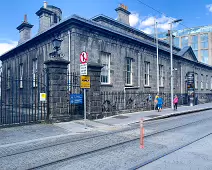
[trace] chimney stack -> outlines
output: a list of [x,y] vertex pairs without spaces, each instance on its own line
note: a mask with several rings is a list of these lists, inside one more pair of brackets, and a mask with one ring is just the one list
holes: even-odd
[[132,14],[128,11],[128,7],[123,4],[119,4],[121,5],[119,7],[115,9],[117,11],[118,15],[118,19],[117,20],[124,23],[128,25],[130,25],[129,20],[129,15]]
[[32,29],[33,25],[29,24],[27,20],[27,16],[25,13],[24,17],[24,21],[17,27],[17,31],[18,29],[20,34],[20,39],[18,43],[19,43],[19,44],[24,42],[30,39],[31,37],[31,27]]
[[45,10],[47,7],[47,3],[48,2],[44,1],[44,6]]
[[44,6],[40,8],[36,13],[37,16],[39,16],[39,33],[46,31],[48,28],[55,24],[59,22],[62,17],[62,12],[60,8],[50,5],[49,6],[45,0],[43,5]]

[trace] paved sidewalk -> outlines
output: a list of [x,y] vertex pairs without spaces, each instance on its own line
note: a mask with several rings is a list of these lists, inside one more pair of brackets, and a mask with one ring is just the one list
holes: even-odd
[[177,111],[175,111],[169,108],[167,109],[162,110],[162,112],[158,112],[157,110],[147,111],[137,112],[125,114],[116,115],[111,117],[104,118],[99,120],[96,120],[96,122],[102,123],[110,125],[125,125],[138,122],[142,119],[145,121],[155,120],[156,119],[168,117],[173,116],[180,114],[184,114],[189,113],[206,110],[211,109],[212,109],[212,104],[210,103],[205,103],[207,104],[202,104],[194,106],[183,106],[179,107]]
[[177,112],[170,109],[164,109],[161,113],[154,110],[152,111],[139,112],[124,114],[117,115],[110,117],[105,118],[91,121],[89,120],[86,121],[87,125],[87,128],[85,128],[83,120],[74,121],[61,123],[49,124],[38,124],[34,125],[22,126],[8,128],[4,128],[0,129],[0,149],[7,146],[7,147],[20,144],[28,144],[31,142],[37,143],[42,142],[46,140],[51,142],[52,141],[60,140],[64,139],[68,137],[68,138],[72,139],[76,137],[82,136],[82,134],[87,135],[92,135],[97,133],[108,132],[118,129],[133,123],[139,122],[142,117],[146,121],[166,117],[171,115],[180,114],[185,114],[189,112],[200,111],[210,109],[212,109],[211,103],[206,103],[208,104],[203,104],[191,107],[187,106],[179,107]]

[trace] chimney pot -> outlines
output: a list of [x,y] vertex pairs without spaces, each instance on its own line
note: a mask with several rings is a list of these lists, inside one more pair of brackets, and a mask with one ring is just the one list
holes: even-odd
[[27,23],[27,15],[25,13],[24,18],[24,22]]
[[47,3],[48,2],[44,1],[44,8],[47,8]]
[[128,25],[130,25],[129,20],[129,15],[132,14],[128,11],[128,7],[123,4],[119,4],[121,5],[119,7],[115,9],[117,11],[118,15],[118,19],[117,20],[124,23]]

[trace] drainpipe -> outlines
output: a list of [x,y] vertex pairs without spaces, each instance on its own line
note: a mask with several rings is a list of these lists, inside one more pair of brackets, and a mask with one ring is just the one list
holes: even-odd
[[69,83],[68,81],[69,85],[69,92],[70,90],[73,94],[73,91],[71,91],[71,87],[70,82],[71,84],[70,80],[71,82],[71,34],[69,30],[68,31],[68,61],[70,62],[68,66],[68,75]]

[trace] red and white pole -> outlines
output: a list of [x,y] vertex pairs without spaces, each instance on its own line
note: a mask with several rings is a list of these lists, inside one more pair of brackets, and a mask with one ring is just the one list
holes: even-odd
[[141,119],[140,122],[140,148],[143,149],[144,147],[144,132],[143,119]]

